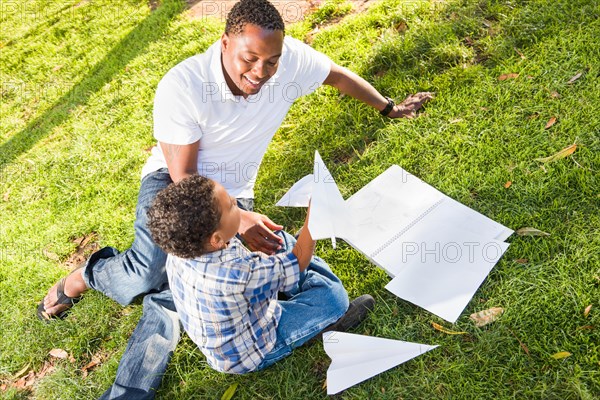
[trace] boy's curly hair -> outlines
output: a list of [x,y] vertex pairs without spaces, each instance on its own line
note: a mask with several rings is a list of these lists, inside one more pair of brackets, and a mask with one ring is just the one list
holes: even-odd
[[148,211],[148,224],[153,240],[164,252],[183,258],[194,258],[204,253],[209,237],[217,230],[221,215],[221,211],[214,191],[215,185],[213,181],[200,175],[193,175],[170,185],[159,193],[156,197]]
[[285,26],[282,17],[276,8],[268,0],[241,0],[233,6],[227,17],[225,29],[225,34],[232,34],[236,35],[242,32],[246,24],[252,24],[268,30],[279,30],[285,33]]

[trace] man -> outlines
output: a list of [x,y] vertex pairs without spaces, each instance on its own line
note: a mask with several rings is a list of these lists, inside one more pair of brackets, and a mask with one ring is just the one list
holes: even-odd
[[136,209],[135,238],[131,248],[122,253],[111,247],[106,247],[93,254],[84,266],[72,273],[52,287],[38,308],[40,318],[62,317],[87,288],[97,289],[123,305],[129,304],[137,295],[149,293],[144,299],[144,314],[131,338],[112,389],[106,392],[105,397],[142,398],[152,397],[159,383],[169,358],[179,338],[179,326],[168,287],[165,269],[166,254],[153,242],[147,226],[146,213],[157,193],[172,183],[198,173],[219,182],[237,201],[242,210],[239,233],[250,249],[272,254],[279,249],[282,239],[272,232],[283,228],[265,216],[251,211],[253,206],[253,187],[260,163],[270,141],[296,97],[310,93],[322,84],[327,84],[373,107],[390,118],[411,117],[420,106],[432,97],[430,93],[422,93],[409,97],[401,107],[382,95],[366,81],[350,71],[333,63],[328,57],[295,39],[284,36],[284,24],[277,10],[266,0],[242,0],[231,9],[222,38],[203,53],[187,59],[168,72],[158,85],[154,107],[154,134],[158,142],[143,170],[141,186]]

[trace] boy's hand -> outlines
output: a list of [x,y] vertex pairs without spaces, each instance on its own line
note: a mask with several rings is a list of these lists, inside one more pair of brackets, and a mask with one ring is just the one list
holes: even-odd
[[241,219],[239,233],[252,251],[261,251],[267,254],[271,255],[281,248],[281,244],[284,240],[273,233],[273,230],[281,230],[284,226],[276,224],[266,216],[258,213],[241,210]]

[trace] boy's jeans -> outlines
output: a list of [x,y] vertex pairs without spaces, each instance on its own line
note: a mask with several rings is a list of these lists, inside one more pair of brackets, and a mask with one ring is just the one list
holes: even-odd
[[[102,395],[101,399],[152,399],[155,395],[180,336],[180,326],[168,285],[165,267],[166,255],[154,244],[146,227],[147,220],[146,213],[156,195],[172,182],[166,168],[146,175],[142,181],[136,210],[135,237],[131,248],[121,254],[115,248],[105,247],[92,255],[82,273],[87,286],[100,291],[123,305],[129,304],[137,295],[148,293],[143,300],[143,315],[132,335],[121,359],[114,384]],[[262,369],[291,353],[292,349],[303,344],[326,326],[336,321],[348,308],[347,295],[340,281],[323,261],[315,257],[312,263],[302,275],[298,287],[288,293],[289,301],[282,301],[283,311],[277,333],[278,337],[275,347],[258,368]],[[251,211],[253,207],[253,199],[238,199],[238,206]],[[287,233],[282,251],[290,251],[295,240]],[[310,309],[310,305],[319,307]]]
[[[295,288],[283,294],[289,299],[279,302],[282,307],[282,312],[277,329],[277,340],[274,348],[263,360],[256,370],[263,369],[290,355],[294,349],[302,345],[315,336],[325,328],[335,322],[347,311],[349,304],[348,295],[341,282],[326,263],[317,256],[313,256],[311,262],[305,271],[301,273],[299,281]],[[276,233],[284,239],[284,243],[280,252],[287,252],[291,251],[296,241],[292,236],[284,232]]]

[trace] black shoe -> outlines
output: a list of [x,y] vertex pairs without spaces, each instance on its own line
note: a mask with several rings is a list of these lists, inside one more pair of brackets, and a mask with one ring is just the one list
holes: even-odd
[[350,304],[348,309],[344,315],[337,321],[323,330],[322,333],[332,331],[345,332],[358,326],[367,316],[369,312],[373,310],[375,304],[375,300],[371,295],[365,294],[353,300]]

